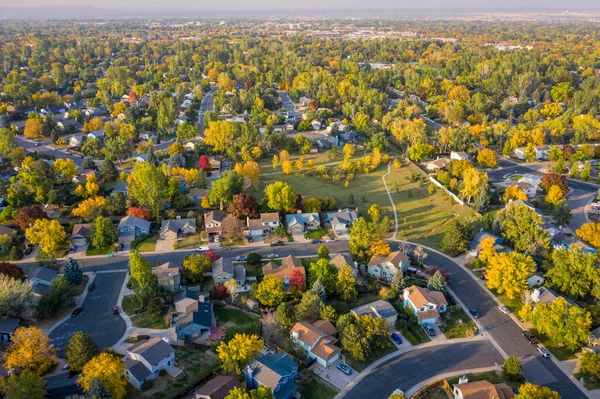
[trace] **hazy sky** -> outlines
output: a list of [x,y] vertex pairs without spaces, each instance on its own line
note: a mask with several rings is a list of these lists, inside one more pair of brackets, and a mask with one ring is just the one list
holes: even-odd
[[25,0],[0,0],[0,15],[2,6],[13,7],[51,7],[58,6],[77,7],[114,8],[118,9],[131,8],[175,10],[179,9],[198,10],[275,10],[298,9],[306,10],[325,9],[342,11],[347,10],[372,9],[451,9],[455,8],[484,10],[505,9],[518,10],[524,7],[528,10],[537,9],[558,9],[562,10],[587,9],[600,9],[600,1],[596,0],[465,0],[426,0],[422,1],[406,0],[291,0],[285,1],[277,0],[151,0]]

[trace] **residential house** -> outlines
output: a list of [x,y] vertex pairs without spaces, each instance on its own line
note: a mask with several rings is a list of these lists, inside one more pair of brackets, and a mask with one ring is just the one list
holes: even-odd
[[348,234],[348,228],[358,219],[358,215],[357,211],[346,208],[347,209],[341,209],[336,212],[329,212],[326,214],[327,222],[336,233],[337,234]]
[[19,328],[21,325],[19,319],[15,318],[9,318],[4,320],[0,320],[0,344],[2,344],[10,341],[12,336],[18,327]]
[[[0,225],[0,236],[3,235],[7,235],[12,238],[14,237],[15,231],[15,230],[11,228],[4,225]],[[3,197],[0,197],[0,208],[2,208],[6,206],[7,205]]]
[[463,383],[453,385],[452,395],[456,399],[512,399],[515,395],[512,388],[505,383],[493,384],[485,380],[470,382],[464,377],[459,381]]
[[542,212],[534,206],[531,202],[520,200],[510,200],[506,205],[506,207],[519,205],[523,205],[528,208],[537,213],[538,215],[543,216]]
[[407,288],[403,291],[404,308],[409,308],[417,317],[419,325],[440,323],[440,313],[445,312],[448,305],[448,303],[442,292],[432,290],[414,285]]
[[84,108],[85,108],[86,104],[84,102],[78,101],[74,101],[72,102],[67,102],[65,103],[65,107],[69,110],[80,110]]
[[209,294],[205,292],[201,292],[199,286],[194,286],[192,287],[188,287],[183,291],[180,292],[175,295],[173,300],[176,312],[180,314],[184,314],[191,310],[200,297],[201,296],[208,297]]
[[152,272],[157,278],[158,284],[159,287],[163,287],[164,291],[169,292],[178,292],[182,286],[181,277],[182,269],[180,265],[173,262],[166,262],[153,269]]
[[249,297],[245,302],[246,307],[250,310],[256,312],[260,309],[260,305],[258,301],[254,299]]
[[133,161],[141,163],[146,162],[147,158],[147,154],[141,153],[136,153],[138,154],[133,154],[132,158],[131,158]]
[[552,242],[554,249],[560,250],[563,249],[568,249],[574,247],[580,248],[583,252],[588,253],[595,254],[597,253],[596,249],[588,245],[578,238],[570,234],[566,234],[562,231],[560,231],[552,237]]
[[334,266],[339,269],[343,266],[346,265],[350,266],[352,269],[352,275],[356,278],[358,274],[358,269],[350,256],[350,255],[343,254],[339,254],[330,260],[330,264]]
[[424,165],[427,170],[431,172],[436,172],[434,171],[445,169],[447,166],[451,161],[449,158],[445,157],[443,158],[439,158],[435,160],[427,162]]
[[211,172],[215,172],[220,173],[223,165],[223,158],[224,157],[216,155],[218,156],[213,156],[209,157],[209,161],[211,169]]
[[290,255],[281,260],[281,266],[273,262],[270,262],[263,266],[263,273],[265,276],[269,275],[273,275],[277,278],[284,283],[284,287],[287,291],[290,287],[290,278],[294,270],[299,270],[303,277],[306,282],[306,274],[305,269],[300,259],[292,255]]
[[322,125],[320,121],[316,120],[313,120],[311,123],[312,130],[320,130]]
[[33,287],[33,293],[37,296],[46,296],[50,294],[50,287],[51,283],[57,276],[56,270],[45,267],[41,267],[35,271],[30,279],[32,283]]
[[229,258],[224,258],[222,257],[212,263],[212,275],[214,283],[218,285],[218,284],[223,283],[233,278],[236,282],[239,289],[246,285],[246,270],[244,266],[234,266],[233,261]]
[[271,231],[270,227],[263,225],[261,219],[253,219],[247,218],[246,221],[248,229],[245,234],[249,234],[251,236],[267,236]]
[[151,338],[148,340],[144,340],[138,343],[126,350],[127,355],[124,359],[126,370],[126,374],[129,378],[129,382],[140,390],[145,382],[153,380],[158,377],[160,370],[165,370],[175,364],[175,352],[172,346],[164,338]]
[[117,232],[119,243],[126,244],[130,244],[134,240],[139,237],[150,234],[151,223],[143,219],[131,216],[126,216],[121,219],[119,223]]
[[87,134],[87,138],[90,139],[98,139],[102,140],[104,138],[105,134],[104,130],[97,130],[99,131],[94,131]]
[[535,156],[537,160],[547,160],[549,157],[549,151],[551,148],[551,146],[545,145],[541,146],[536,146],[534,147],[535,151]]
[[524,174],[519,181],[521,183],[526,183],[536,188],[536,190],[537,190],[541,182],[541,176],[539,176],[531,174]]
[[65,119],[65,120],[57,122],[57,126],[62,130],[64,131],[70,128],[72,132],[78,131],[82,131],[83,126],[80,122],[75,119]]
[[192,392],[193,397],[196,399],[224,399],[229,393],[229,392],[235,388],[239,388],[242,386],[235,377],[224,375],[218,375],[199,388]]
[[410,258],[403,252],[399,251],[395,251],[386,256],[373,256],[367,266],[367,273],[373,277],[385,279],[391,281],[394,275],[398,272],[404,273],[410,265]]
[[600,327],[598,327],[593,330],[592,330],[588,339],[588,341],[589,345],[594,346],[600,346]]
[[531,294],[531,299],[535,304],[540,303],[553,303],[557,298],[561,297],[567,301],[571,305],[575,305],[574,301],[557,293],[553,290],[543,286],[534,289]]
[[222,223],[224,216],[222,212],[218,211],[212,211],[204,214],[205,229],[208,235],[209,241],[218,241],[218,240],[222,233]]
[[202,336],[203,333],[209,331],[216,325],[216,321],[213,309],[213,305],[208,295],[200,294],[196,300],[186,307],[186,311],[182,316],[178,316],[175,322],[175,329],[177,338],[189,340]]
[[514,148],[513,155],[514,157],[520,160],[524,160],[526,155],[526,148],[524,147],[520,147],[515,149]]
[[450,155],[450,160],[464,160],[471,161],[471,157],[465,152],[461,151],[455,152],[456,151],[452,151]]
[[528,285],[528,289],[533,289],[533,288],[542,286],[545,280],[543,273],[539,272],[535,272],[527,278]]
[[195,187],[191,187],[186,195],[189,199],[190,199],[198,204],[200,204],[202,198],[208,195],[210,191],[211,190],[203,188]]
[[504,239],[495,235],[487,232],[481,229],[474,237],[469,246],[469,255],[476,257],[478,256],[481,249],[481,243],[486,239],[492,239],[494,243],[494,249],[498,252],[504,252],[505,248],[503,245]]
[[72,233],[70,238],[72,245],[77,246],[82,246],[87,245],[89,236],[91,229],[91,224],[74,224],[73,227]]
[[125,196],[126,198],[128,195],[128,186],[127,182],[126,182],[120,181],[122,182],[118,182],[113,190],[112,189],[111,196],[115,194],[114,193],[118,192]]
[[524,191],[528,199],[530,199],[536,196],[537,192],[537,187],[534,186],[524,181],[520,181],[517,183],[517,187],[518,187]]
[[273,231],[277,227],[281,225],[279,215],[276,211],[271,213],[261,213],[259,219],[247,219],[248,227],[251,235],[266,235]]
[[316,359],[317,363],[324,367],[328,367],[338,360],[341,352],[339,348],[334,344],[338,340],[333,336],[338,332],[330,321],[319,320],[312,323],[302,321],[295,324],[290,333],[293,340],[296,345],[301,347],[306,353],[309,360]]
[[311,230],[317,230],[321,228],[321,223],[320,219],[319,214],[315,212],[316,213],[302,213],[290,214],[286,215],[286,221],[288,228],[288,232],[291,234],[303,234]]
[[162,240],[182,238],[190,234],[196,234],[196,218],[181,218],[179,219],[173,219],[163,220],[161,226],[160,233],[160,237]]
[[378,300],[371,303],[367,304],[351,309],[351,312],[357,316],[361,316],[368,315],[372,317],[381,317],[387,320],[388,325],[393,326],[397,319],[398,314],[394,307],[388,302],[383,300]]
[[246,367],[244,372],[247,389],[255,389],[261,385],[269,388],[273,393],[274,399],[290,399],[295,396],[296,391],[298,387],[295,381],[297,377],[298,365],[289,355],[281,353],[272,353],[257,358],[251,361]]

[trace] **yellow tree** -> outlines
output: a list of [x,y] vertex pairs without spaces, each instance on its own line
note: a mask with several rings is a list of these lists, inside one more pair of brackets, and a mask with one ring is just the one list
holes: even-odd
[[176,142],[172,144],[168,147],[167,151],[170,156],[177,155],[183,155],[185,151],[183,146],[180,142],[176,141]]
[[497,253],[494,247],[495,245],[495,241],[492,237],[488,237],[483,239],[480,243],[480,250],[478,256],[479,259],[486,264],[492,259],[494,258]]
[[465,102],[469,99],[470,92],[469,91],[465,86],[463,86],[457,85],[459,86],[455,86],[449,91],[448,95],[448,99],[464,103]]
[[84,123],[83,130],[84,133],[87,133],[95,131],[102,130],[104,127],[104,122],[99,117],[95,117],[90,120]]
[[487,189],[488,180],[488,176],[485,172],[476,170],[476,169],[471,167],[466,169],[463,173],[463,183],[464,183],[462,191],[463,196],[467,199],[467,203],[471,201],[471,198],[475,197],[483,191]]
[[370,256],[386,256],[390,254],[391,253],[391,249],[387,241],[385,240],[375,240],[370,243],[370,246],[368,252]]
[[125,365],[118,356],[106,352],[102,352],[85,364],[79,377],[77,383],[82,387],[85,392],[89,392],[93,378],[98,378],[103,384],[105,388],[113,399],[123,399],[126,395],[126,389],[128,382],[128,378],[124,376],[125,370]]
[[27,120],[25,126],[24,131],[24,135],[28,137],[33,139],[38,138],[42,136],[43,129],[43,125],[40,119],[38,118],[32,118]]
[[552,185],[549,189],[546,196],[545,201],[545,203],[551,206],[557,206],[565,202],[565,199],[564,194],[561,188],[557,185]]
[[279,157],[276,155],[274,155],[272,159],[272,166],[275,171],[276,169],[276,168],[279,163]]
[[288,151],[284,149],[284,150],[281,151],[279,155],[279,160],[282,162],[291,160],[290,159],[290,155]]
[[487,284],[488,288],[497,290],[498,293],[505,294],[510,299],[517,299],[528,286],[527,278],[535,271],[535,263],[531,257],[517,252],[513,252],[509,254],[505,253],[500,253],[488,260],[488,264],[486,270]]
[[242,175],[250,180],[252,185],[257,188],[259,184],[260,180],[261,171],[260,167],[258,163],[254,161],[248,161],[250,162],[245,162],[242,168]]
[[600,223],[595,223],[592,222],[583,224],[576,232],[576,235],[581,239],[585,241],[591,245],[596,248],[600,248]]
[[62,225],[56,220],[36,219],[32,227],[26,229],[25,235],[33,245],[39,245],[42,250],[47,253],[53,253],[66,243],[66,233]]
[[292,173],[293,169],[293,165],[291,161],[287,160],[282,162],[282,170],[285,174],[289,174]]
[[93,197],[97,195],[99,191],[100,187],[97,183],[98,180],[96,176],[90,173],[86,178],[86,184],[80,184],[75,190],[75,194],[81,197],[86,198]]
[[79,203],[78,207],[77,207],[72,210],[72,214],[83,219],[88,220],[94,219],[97,215],[101,213],[106,205],[106,198],[98,196],[97,197],[89,198]]
[[493,168],[497,167],[498,163],[497,153],[490,149],[485,148],[487,149],[483,149],[478,153],[477,158],[478,163],[483,166],[487,168]]
[[509,185],[505,190],[502,196],[502,198],[504,202],[508,202],[511,200],[521,200],[525,201],[528,199],[526,194],[525,191],[516,185]]
[[50,345],[50,339],[38,328],[33,326],[31,327],[21,327],[16,330],[12,337],[12,345],[9,346],[5,354],[5,366],[7,369],[16,368],[23,370],[29,370],[41,375],[50,369],[55,363],[55,354],[54,350]]
[[236,334],[233,339],[226,343],[223,340],[217,348],[217,353],[224,371],[228,373],[232,373],[241,374],[241,367],[248,362],[259,352],[264,348],[264,342],[256,335]]
[[52,168],[55,173],[56,179],[57,184],[68,183],[72,181],[73,177],[77,175],[78,171],[76,164],[69,158],[65,159],[59,158],[52,164]]
[[205,131],[205,135],[204,142],[212,147],[216,152],[228,150],[226,149],[233,144],[235,126],[232,122],[218,120],[210,123],[208,128]]

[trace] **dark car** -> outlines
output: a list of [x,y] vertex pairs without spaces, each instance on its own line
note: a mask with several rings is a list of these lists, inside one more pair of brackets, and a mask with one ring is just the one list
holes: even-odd
[[34,249],[30,246],[29,246],[25,249],[24,253],[25,255],[29,255],[32,251]]
[[90,292],[94,291],[96,287],[95,283],[91,283],[88,287],[88,291]]
[[322,243],[322,240],[318,239],[314,239],[312,240],[311,241],[312,244]]
[[472,314],[475,319],[478,319],[480,316],[479,312],[475,309],[470,309],[470,313]]
[[119,313],[119,307],[117,306],[113,306],[112,308],[112,312],[114,315],[118,315]]
[[428,325],[425,325],[423,326],[427,334],[432,337],[436,336],[436,332],[432,327]]
[[391,336],[392,340],[398,345],[401,345],[403,342],[399,334],[395,333],[394,332]]
[[538,343],[538,342],[534,335],[532,334],[528,331],[523,331],[522,334],[527,340],[530,344],[535,345]]
[[273,242],[269,245],[272,247],[280,246],[284,246],[284,242],[282,241],[277,241]]
[[74,309],[71,314],[71,317],[75,317],[79,315],[83,310],[83,308],[82,307],[78,307]]

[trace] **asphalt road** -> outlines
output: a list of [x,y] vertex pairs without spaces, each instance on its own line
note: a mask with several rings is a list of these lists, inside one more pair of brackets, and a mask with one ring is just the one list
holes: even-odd
[[90,334],[98,346],[102,349],[113,345],[126,333],[126,323],[119,315],[112,314],[112,306],[116,305],[117,301],[126,273],[98,273],[95,279],[96,289],[88,294],[82,306],[83,310],[81,314],[65,322],[50,334],[50,338],[60,357],[64,357],[64,351],[72,335],[77,331],[82,331]]
[[205,94],[201,101],[200,109],[198,115],[198,124],[200,127],[201,133],[204,129],[204,115],[206,112],[214,110],[214,98],[213,94],[217,88],[215,87],[211,87],[211,90]]
[[367,399],[388,398],[395,389],[400,389],[405,392],[422,381],[442,373],[482,367],[492,366],[503,363],[503,358],[489,341],[485,340],[430,347],[416,350],[403,354],[377,367],[344,396],[345,399]]
[[[72,160],[80,168],[84,159],[78,155],[74,155],[64,151],[59,151],[48,146],[51,144],[51,140],[46,140],[38,142],[39,143],[28,141],[24,136],[16,135],[15,138],[16,142],[27,152],[31,153],[35,152],[48,154],[57,158],[68,158]],[[36,144],[40,144],[37,147]]]
[[[479,322],[482,327],[487,330],[503,351],[508,355],[516,355],[521,359],[526,377],[532,383],[546,386],[558,392],[563,399],[583,397],[582,393],[576,385],[549,359],[543,359],[534,346],[529,344],[521,334],[522,330],[511,318],[500,311],[496,302],[492,299],[491,295],[472,278],[467,271],[454,262],[435,252],[427,250],[428,257],[423,261],[428,265],[440,267],[449,274],[449,286],[464,304],[470,309],[476,309],[480,314]],[[392,242],[390,244],[393,250],[398,249],[400,243]]]

